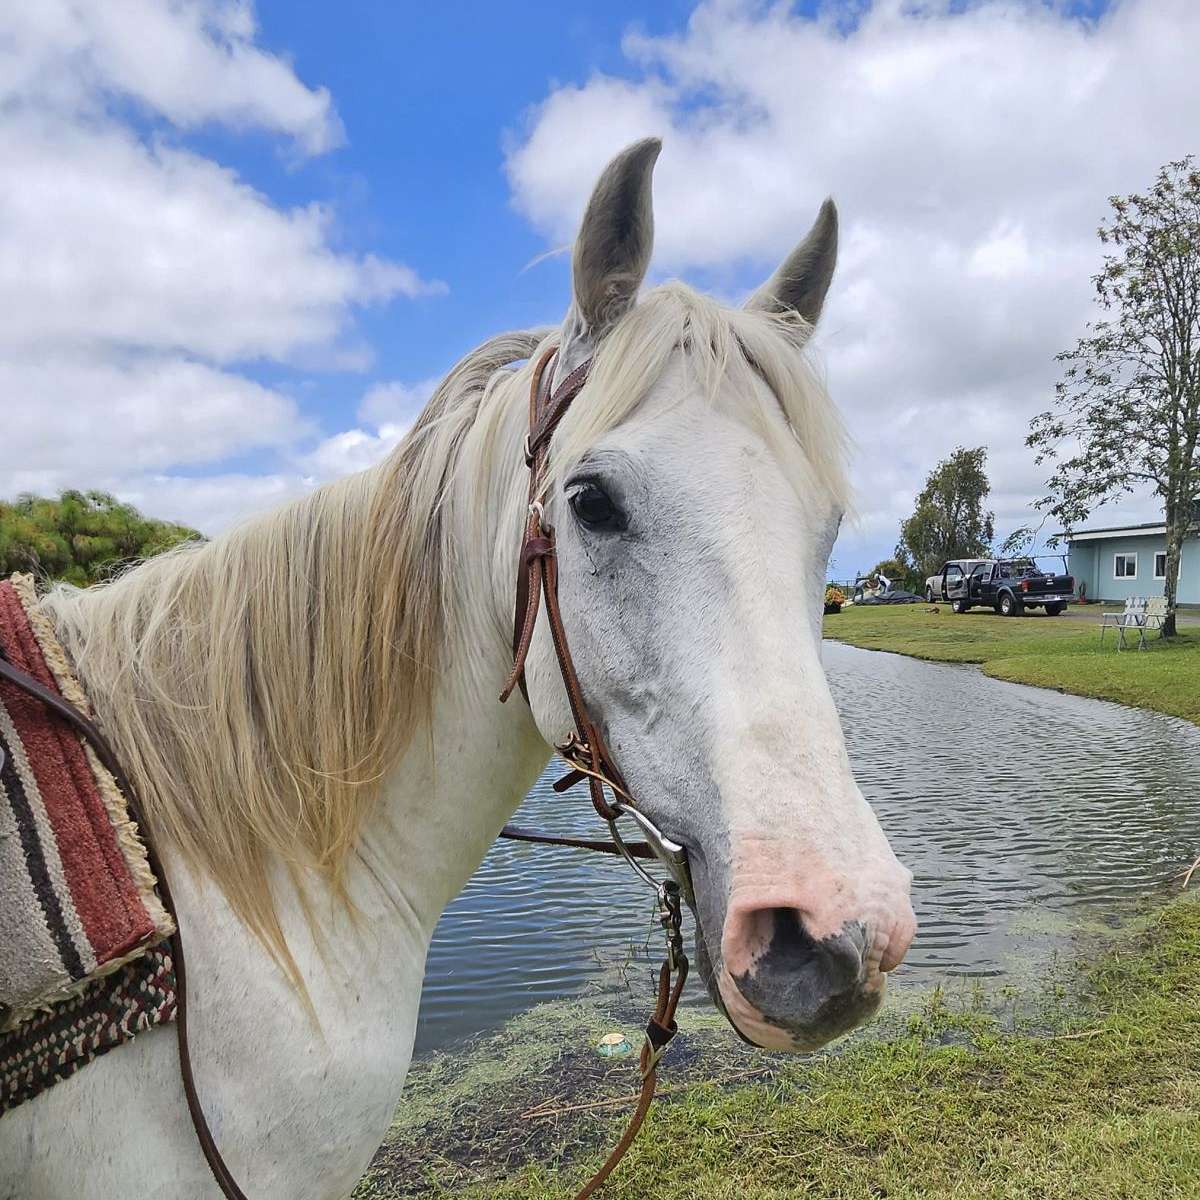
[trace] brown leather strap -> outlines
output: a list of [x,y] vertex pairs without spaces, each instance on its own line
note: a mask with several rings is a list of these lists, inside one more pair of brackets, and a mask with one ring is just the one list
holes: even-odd
[[226,1200],[247,1200],[223,1159],[212,1135],[198,1097],[191,1061],[187,1027],[187,990],[186,967],[177,914],[167,877],[156,851],[150,829],[143,817],[137,795],[105,737],[91,719],[62,697],[10,662],[0,653],[0,676],[41,703],[70,725],[90,743],[98,759],[113,777],[126,800],[129,813],[139,828],[150,868],[157,880],[161,901],[175,923],[176,931],[169,940],[176,978],[176,1031],[181,1073],[187,1107],[197,1139],[216,1182]]
[[[553,432],[588,379],[590,359],[570,373],[550,396],[546,383],[556,351],[548,349],[535,366],[530,386],[529,425],[525,457],[529,472],[529,514],[519,559],[514,616],[513,666],[499,699],[504,703],[518,685],[528,702],[524,670],[542,599],[575,730],[573,737],[558,750],[574,768],[554,786],[558,791],[586,779],[595,810],[611,824],[620,813],[605,800],[605,786],[626,802],[631,799],[611,753],[588,710],[570,650],[558,598],[558,569],[554,529],[546,522],[542,505],[546,461]],[[668,931],[668,955],[660,970],[657,1001],[641,1054],[642,1087],[636,1109],[624,1133],[602,1166],[576,1195],[575,1200],[586,1200],[604,1183],[636,1137],[653,1101],[659,1057],[677,1030],[674,1016],[689,968],[679,935],[679,895],[676,887],[664,926]],[[506,827],[501,836],[532,842],[622,852],[617,843],[591,842]],[[650,846],[637,842],[631,857],[656,857]],[[660,908],[668,893],[660,888]]]
[[531,427],[526,449],[528,458],[533,458],[541,451],[548,448],[549,441],[559,423],[586,382],[592,366],[593,361],[589,358],[569,374],[562,382]]
[[615,819],[616,811],[604,800],[604,779],[612,780],[622,792],[625,788],[601,734],[590,719],[572,659],[558,602],[556,547],[554,530],[545,523],[540,501],[551,434],[587,381],[592,361],[586,361],[570,373],[553,393],[547,397],[549,370],[557,350],[546,350],[535,366],[530,386],[529,409],[530,432],[526,445],[526,459],[529,469],[529,514],[520,556],[514,622],[514,665],[499,698],[504,703],[518,685],[525,696],[524,669],[543,594],[553,644],[572,713],[578,747],[589,770],[585,772],[593,807],[606,820]]
[[[593,839],[582,839],[548,834],[511,825],[505,825],[498,836],[504,839],[539,844],[594,851],[624,857],[623,851],[615,842]],[[653,848],[646,842],[633,842],[625,841],[625,848],[632,857],[644,860],[652,860],[656,858]]]
[[602,1165],[576,1194],[573,1200],[587,1200],[606,1180],[626,1153],[639,1132],[653,1101],[657,1078],[657,1066],[665,1047],[678,1031],[675,1015],[688,973],[687,958],[681,958],[673,988],[671,984],[671,965],[665,961],[660,968],[656,1007],[647,1027],[647,1034],[640,1056],[642,1085],[637,1106],[621,1138]]

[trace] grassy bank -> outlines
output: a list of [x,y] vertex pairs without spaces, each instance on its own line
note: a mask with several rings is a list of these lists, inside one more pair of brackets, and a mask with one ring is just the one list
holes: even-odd
[[1004,618],[982,611],[956,615],[944,604],[932,613],[926,605],[849,608],[825,619],[824,635],[862,648],[890,651],[928,660],[979,664],[986,673],[994,677],[1155,710],[1200,723],[1200,632],[1186,627],[1175,640],[1163,642],[1153,634],[1147,652],[1116,653],[1110,630],[1101,649],[1098,626],[1069,618],[1033,614],[1018,618]]
[[[802,1197],[907,1200],[1030,1200],[1045,1197],[1103,1200],[1181,1200],[1197,1196],[1200,1161],[1200,902],[1183,898],[1150,915],[1136,934],[1124,934],[1085,977],[1085,996],[1041,1013],[1032,1027],[1002,1022],[982,1005],[933,996],[883,1037],[857,1036],[843,1052],[799,1061],[741,1053],[742,1071],[757,1071],[751,1082],[721,1074],[738,1061],[732,1056],[714,1082],[687,1087],[687,1050],[665,1073],[678,1090],[662,1100],[605,1194],[617,1200],[662,1196],[711,1200],[779,1200]],[[570,1195],[620,1129],[627,1106],[564,1114],[563,1109],[586,1102],[589,1091],[555,1099],[543,1054],[529,1060],[485,1069],[485,1079],[454,1078],[472,1121],[509,1111],[510,1125],[525,1132],[526,1152],[504,1161],[511,1146],[482,1141],[472,1163],[455,1151],[461,1120],[443,1105],[437,1113],[417,1107],[395,1131],[357,1195],[374,1200],[415,1194],[465,1200],[554,1200]],[[542,1118],[522,1108],[531,1092],[558,1113]],[[607,1083],[609,1095],[619,1095],[629,1085],[628,1065]],[[538,1164],[566,1162],[553,1174]]]

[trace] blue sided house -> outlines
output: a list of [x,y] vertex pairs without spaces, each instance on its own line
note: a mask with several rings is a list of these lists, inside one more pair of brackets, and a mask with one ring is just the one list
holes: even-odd
[[[1163,594],[1166,566],[1166,527],[1160,523],[1078,531],[1063,539],[1067,542],[1069,571],[1075,577],[1077,594],[1085,586],[1087,599],[1105,602],[1123,602],[1126,598],[1159,596]],[[1177,596],[1178,605],[1200,605],[1200,529],[1194,528],[1183,546]]]

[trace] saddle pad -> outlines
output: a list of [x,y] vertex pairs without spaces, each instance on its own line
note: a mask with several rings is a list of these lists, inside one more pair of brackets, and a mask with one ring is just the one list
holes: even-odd
[[[145,851],[117,783],[77,732],[37,700],[0,677],[0,1031],[11,1030],[37,1012],[77,995],[90,983],[122,967],[173,932],[173,924],[156,893]],[[38,609],[32,576],[16,575],[0,582],[0,654],[90,716],[90,706],[46,615]]]
[[162,943],[109,974],[85,985],[80,993],[50,1009],[29,1016],[19,1027],[0,1033],[0,1116],[78,1071],[85,1064],[153,1026],[173,1020],[176,1012],[176,978],[168,945]]

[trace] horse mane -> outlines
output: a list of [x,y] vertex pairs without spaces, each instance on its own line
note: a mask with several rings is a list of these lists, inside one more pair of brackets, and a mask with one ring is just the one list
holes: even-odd
[[445,506],[463,442],[483,401],[544,340],[545,330],[500,335],[468,354],[444,379],[401,444],[379,465],[321,487],[204,543],[188,545],[148,560],[106,583],[84,590],[60,583],[41,600],[72,656],[109,738],[119,750],[152,830],[216,883],[237,913],[298,983],[269,884],[273,857],[296,877],[315,868],[340,893],[345,866],[384,777],[428,716],[451,599],[448,582],[454,568]]
[[[550,340],[547,330],[532,330],[496,336],[463,358],[444,379],[402,443],[381,464],[323,487],[206,542],[163,553],[92,589],[58,584],[42,599],[139,794],[152,832],[219,887],[236,913],[302,988],[281,927],[271,884],[272,865],[280,861],[297,881],[315,869],[343,899],[344,871],[383,780],[430,717],[434,687],[460,599],[453,585],[463,557],[449,513],[456,480],[471,488],[468,520],[484,520],[500,506],[511,506],[515,532],[523,504],[519,455],[531,361]],[[754,377],[767,380],[818,484],[836,504],[845,500],[843,437],[837,413],[799,352],[812,329],[797,316],[729,310],[680,284],[666,284],[646,295],[601,342],[586,391],[556,434],[553,472],[560,475],[601,434],[628,417],[681,347],[700,381],[714,397],[721,379],[734,382],[744,417],[773,438],[781,422],[767,419]],[[489,571],[507,562],[504,546],[494,545]]]

